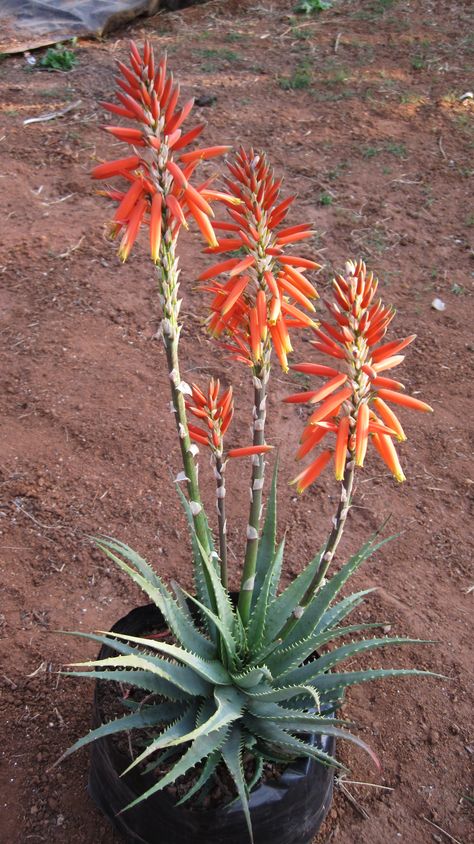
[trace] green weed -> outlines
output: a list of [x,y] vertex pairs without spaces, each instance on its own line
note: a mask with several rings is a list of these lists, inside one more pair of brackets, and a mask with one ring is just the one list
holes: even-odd
[[39,66],[48,70],[54,70],[67,71],[72,70],[77,61],[77,59],[73,51],[69,50],[63,45],[58,45],[48,49],[46,53],[39,62]]
[[326,192],[321,192],[319,196],[319,204],[322,206],[328,206],[332,204],[334,200],[332,195]]
[[310,14],[328,10],[332,5],[332,0],[299,0],[298,4],[295,6],[294,11],[301,14]]
[[278,82],[280,87],[284,90],[295,90],[308,88],[312,83],[312,76],[310,66],[306,62],[299,65],[294,71],[290,77],[281,77]]

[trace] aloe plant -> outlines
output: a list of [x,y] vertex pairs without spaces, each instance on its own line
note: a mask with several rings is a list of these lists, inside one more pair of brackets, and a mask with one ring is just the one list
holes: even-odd
[[[292,254],[293,245],[314,235],[308,223],[281,228],[295,197],[280,198],[281,184],[263,152],[241,149],[230,164],[223,192],[210,187],[212,179],[192,185],[197,165],[229,151],[227,145],[188,150],[203,129],[202,124],[182,134],[182,126],[194,104],[190,100],[178,110],[179,90],[167,68],[166,56],[156,63],[150,44],[145,43],[142,55],[132,42],[129,67],[119,62],[117,103],[102,104],[110,112],[133,122],[133,127],[107,126],[108,133],[132,147],[133,155],[97,165],[92,174],[95,179],[121,178],[126,187],[101,192],[118,203],[112,224],[111,236],[121,235],[119,256],[126,261],[141,229],[148,228],[162,314],[161,330],[182,465],[175,479],[190,529],[194,577],[193,595],[174,584],[174,594],[144,558],[118,540],[102,535],[95,543],[156,604],[169,631],[169,637],[131,636],[114,632],[82,634],[111,648],[115,656],[75,664],[72,674],[137,687],[143,701],[115,721],[105,723],[75,743],[65,756],[97,739],[125,730],[144,729],[145,747],[126,769],[156,770],[156,782],[130,805],[137,804],[198,766],[198,776],[181,801],[189,800],[210,782],[220,765],[228,770],[252,833],[248,795],[260,780],[265,760],[283,762],[307,756],[326,766],[343,767],[323,750],[318,735],[347,739],[377,757],[336,713],[349,686],[383,678],[428,673],[414,669],[340,670],[340,665],[372,649],[422,642],[409,638],[360,637],[380,624],[357,624],[347,619],[371,589],[340,597],[341,590],[368,556],[385,544],[375,536],[329,579],[325,579],[344,530],[353,495],[356,472],[363,467],[369,442],[399,483],[406,479],[393,441],[407,438],[389,403],[428,412],[431,406],[403,392],[403,384],[381,374],[403,362],[402,352],[414,339],[414,335],[380,345],[396,312],[375,298],[378,282],[360,260],[347,262],[345,276],[336,275],[327,307],[333,323],[315,320],[317,291],[304,273],[320,268],[312,259]],[[314,349],[331,358],[331,366],[310,360],[291,367],[301,374],[329,379],[319,388],[286,397],[287,402],[309,404],[311,408],[296,457],[300,460],[316,450],[308,466],[294,478],[300,494],[333,462],[341,496],[328,537],[318,555],[280,592],[285,540],[277,542],[277,460],[263,527],[261,531],[266,454],[273,448],[264,439],[271,366],[276,360],[286,374],[292,348],[290,333],[297,329],[310,330]],[[253,386],[252,443],[229,449],[223,442],[234,413],[232,386],[220,393],[220,381],[211,378],[207,387],[187,384],[181,377],[179,354],[181,304],[177,246],[180,230],[193,220],[208,243],[205,254],[228,255],[199,274],[204,290],[213,294],[207,318],[208,332],[250,372]],[[249,512],[237,600],[233,603],[228,588],[228,571],[225,467],[229,459],[251,458]],[[202,503],[198,458],[200,446],[209,450],[216,486],[217,546]],[[215,220],[211,203],[222,203],[229,213],[225,220]],[[319,444],[335,436],[335,444],[318,452]],[[188,413],[199,421],[190,425]]]

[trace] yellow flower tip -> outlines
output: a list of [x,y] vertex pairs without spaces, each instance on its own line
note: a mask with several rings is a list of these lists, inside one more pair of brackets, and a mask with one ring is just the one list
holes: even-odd
[[283,363],[281,367],[284,374],[287,374],[289,370],[289,366],[287,365],[283,365]]
[[335,479],[338,481],[343,481],[344,477],[344,473],[343,471],[341,472],[336,472],[335,475]]
[[406,477],[402,471],[395,473],[394,476],[397,481],[397,482],[402,483],[406,480]]

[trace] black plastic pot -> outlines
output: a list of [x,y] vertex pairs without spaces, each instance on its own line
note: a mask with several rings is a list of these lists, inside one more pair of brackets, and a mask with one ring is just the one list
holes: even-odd
[[[141,842],[147,844],[247,844],[248,833],[241,805],[238,801],[218,809],[190,809],[185,805],[176,807],[172,797],[165,792],[158,792],[132,809],[118,815],[120,811],[153,784],[157,780],[133,770],[124,777],[119,776],[131,761],[117,747],[112,737],[107,737],[92,743],[89,791],[96,804],[128,842]],[[301,759],[289,765],[278,780],[262,784],[254,789],[250,797],[250,807],[255,844],[310,844],[326,815],[332,799],[333,783],[333,770],[309,759]],[[165,626],[163,617],[154,604],[134,609],[111,629],[115,632],[142,635]],[[94,698],[93,727],[99,726],[103,721],[102,702],[104,682],[97,681]],[[334,740],[323,735],[316,743],[327,753],[334,753]],[[107,647],[101,647],[99,658],[111,657],[115,652]]]

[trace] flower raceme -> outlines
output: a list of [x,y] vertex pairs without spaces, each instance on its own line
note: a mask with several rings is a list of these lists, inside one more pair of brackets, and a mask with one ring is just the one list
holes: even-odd
[[[240,148],[233,163],[227,163],[232,177],[225,180],[228,193],[238,205],[234,208],[229,202],[225,202],[230,219],[213,223],[214,230],[219,232],[217,244],[209,246],[205,251],[214,255],[232,253],[232,257],[228,257],[201,273],[199,279],[206,283],[205,289],[214,293],[208,325],[210,331],[216,338],[226,334],[230,341],[226,346],[242,361],[254,367],[262,363],[267,345],[272,342],[283,369],[288,370],[287,355],[292,349],[289,333],[291,327],[313,327],[316,323],[300,307],[312,313],[315,309],[311,300],[317,297],[317,292],[304,275],[305,270],[320,268],[315,262],[302,257],[284,254],[286,247],[313,235],[309,225],[303,224],[277,230],[286,217],[294,197],[279,200],[281,181],[276,179],[265,155]],[[227,276],[225,282],[217,279],[222,276]]]
[[[405,479],[393,441],[404,441],[406,437],[400,422],[389,404],[394,404],[421,411],[433,411],[429,405],[404,393],[403,384],[381,374],[399,365],[405,358],[399,353],[414,340],[416,335],[379,345],[396,311],[374,300],[378,284],[372,273],[367,273],[365,263],[347,262],[345,277],[338,275],[333,282],[333,301],[324,302],[336,325],[323,321],[320,328],[313,329],[318,339],[312,343],[316,349],[334,360],[335,366],[322,365],[318,363],[302,363],[290,367],[297,372],[327,378],[326,383],[318,389],[289,396],[283,401],[317,405],[311,414],[302,436],[296,459],[302,459],[315,448],[332,432],[335,436],[334,460],[336,480],[343,479],[348,460],[353,460],[356,466],[363,466],[369,439],[396,479],[401,482]],[[300,493],[315,480],[331,460],[332,451],[326,448],[293,481]]]
[[169,230],[174,239],[182,226],[187,227],[189,216],[194,219],[207,242],[214,247],[218,242],[211,223],[213,212],[209,203],[214,199],[222,199],[224,195],[209,188],[209,181],[196,187],[189,181],[199,161],[219,155],[229,150],[229,146],[217,146],[189,151],[185,148],[198,137],[204,126],[198,125],[183,134],[181,127],[193,107],[194,100],[190,99],[178,109],[180,89],[167,69],[166,56],[156,65],[152,47],[146,41],[141,55],[135,44],[130,42],[130,67],[118,61],[120,76],[116,77],[118,104],[106,102],[101,105],[109,112],[134,122],[134,127],[106,126],[106,132],[133,147],[133,155],[99,165],[92,171],[92,178],[100,180],[120,176],[130,184],[126,190],[107,190],[101,192],[119,203],[113,219],[112,237],[123,231],[119,252],[123,262],[127,259],[141,226],[146,223],[149,227],[151,256],[154,262],[158,263],[162,233]]
[[[191,385],[192,396],[186,403],[187,410],[200,420],[204,427],[193,424],[188,424],[190,438],[195,442],[209,447],[215,456],[221,457],[223,453],[223,439],[234,415],[233,392],[230,385],[219,398],[220,384],[218,379],[211,378],[206,395],[195,383]],[[249,446],[232,449],[227,453],[227,457],[240,457],[269,452],[273,446],[265,445]]]

